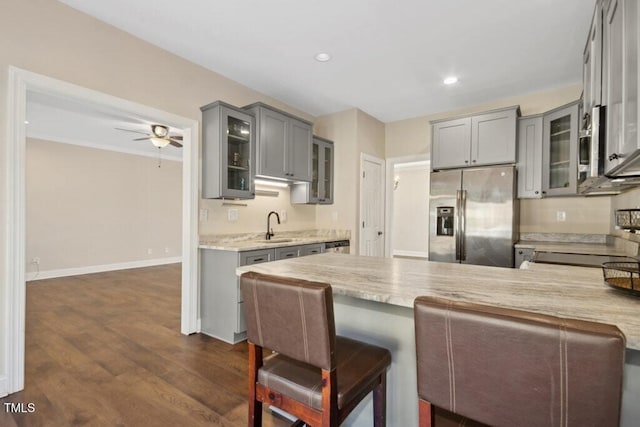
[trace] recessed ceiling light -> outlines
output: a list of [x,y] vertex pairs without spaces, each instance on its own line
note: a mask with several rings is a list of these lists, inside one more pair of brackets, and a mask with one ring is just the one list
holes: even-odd
[[454,84],[458,82],[458,78],[455,76],[448,76],[450,77],[446,77],[443,82],[446,85],[450,85]]
[[330,60],[331,59],[331,55],[328,53],[322,52],[315,55],[315,59],[320,62],[326,62]]
[[30,123],[28,122],[30,121],[26,120],[25,119],[24,124],[28,125]]

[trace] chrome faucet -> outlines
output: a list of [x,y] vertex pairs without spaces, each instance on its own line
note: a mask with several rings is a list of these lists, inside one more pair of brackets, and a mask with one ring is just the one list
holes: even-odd
[[274,215],[275,213],[278,224],[280,224],[280,218],[278,213],[274,211],[270,211],[267,217],[267,228],[266,237],[265,235],[266,240],[270,240],[272,236],[274,236],[273,230],[270,226],[270,218],[273,213]]

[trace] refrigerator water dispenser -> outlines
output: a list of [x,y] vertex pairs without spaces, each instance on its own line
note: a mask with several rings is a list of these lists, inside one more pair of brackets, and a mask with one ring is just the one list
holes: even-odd
[[454,232],[453,228],[454,224],[454,207],[444,206],[442,207],[437,207],[437,225],[436,234],[440,236],[453,236]]

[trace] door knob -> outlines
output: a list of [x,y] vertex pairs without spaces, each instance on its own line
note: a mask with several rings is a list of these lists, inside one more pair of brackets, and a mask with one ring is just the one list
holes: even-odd
[[378,231],[377,234],[379,236],[383,235],[383,232],[382,231]]

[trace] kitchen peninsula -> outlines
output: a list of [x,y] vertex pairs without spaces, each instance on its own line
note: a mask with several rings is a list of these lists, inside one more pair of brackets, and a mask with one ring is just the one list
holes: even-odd
[[[388,376],[388,418],[391,425],[417,425],[417,406],[413,308],[413,300],[421,294],[491,305],[500,306],[565,317],[613,324],[619,327],[627,339],[624,394],[622,408],[622,426],[632,426],[640,417],[640,409],[636,404],[640,399],[640,298],[626,295],[603,284],[601,269],[545,265],[526,270],[420,261],[405,259],[381,258],[334,254],[322,254],[316,256],[241,267],[236,270],[238,274],[250,271],[331,283],[333,291],[337,333],[384,346],[391,350],[393,361]],[[371,424],[369,402],[351,414],[344,425],[364,426]]]

